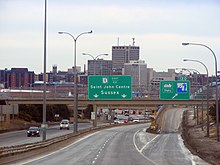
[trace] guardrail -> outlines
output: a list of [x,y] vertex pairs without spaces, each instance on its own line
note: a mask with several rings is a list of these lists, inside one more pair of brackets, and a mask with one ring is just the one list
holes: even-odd
[[0,150],[0,158],[9,156],[14,155],[36,149],[43,148],[56,143],[69,139],[73,137],[77,137],[77,136],[85,134],[91,131],[96,130],[102,129],[104,128],[113,126],[114,125],[110,125],[106,126],[101,126],[94,128],[89,128],[78,131],[80,132],[75,133],[71,133],[57,137],[49,139],[44,141],[32,143],[20,145],[13,146],[7,147],[1,147]]
[[[104,125],[93,128],[89,128],[81,130],[76,133],[71,133],[57,137],[52,138],[44,141],[26,144],[13,146],[7,147],[0,147],[0,164],[6,164],[14,162],[18,160],[19,159],[23,159],[27,158],[26,153],[30,153],[28,152],[33,151],[40,149],[48,147],[48,148],[54,144],[60,143],[66,140],[71,140],[71,138],[73,138],[82,137],[82,136],[92,132],[94,131],[98,131],[107,128],[115,127],[123,125],[141,124],[142,123],[134,123],[116,124],[109,123],[109,125]],[[28,154],[28,157],[36,155],[36,153],[32,152],[34,153]]]
[[[135,123],[115,124],[104,125],[93,128],[89,128],[81,130],[76,133],[71,133],[57,137],[49,139],[44,141],[26,144],[13,146],[7,147],[0,147],[0,164],[9,164],[9,163],[17,161],[19,159],[23,159],[26,157],[24,156],[23,158],[22,153],[23,153],[26,155],[25,153],[36,150],[48,147],[53,145],[54,144],[62,142],[66,140],[71,140],[71,138],[73,138],[82,137],[82,136],[92,132],[92,131],[96,131],[101,130],[107,128],[115,127],[123,125],[126,125],[131,124],[129,125],[136,124],[143,124],[143,122],[139,122],[141,123]],[[36,155],[36,153],[32,152],[34,153],[29,154],[28,157]]]

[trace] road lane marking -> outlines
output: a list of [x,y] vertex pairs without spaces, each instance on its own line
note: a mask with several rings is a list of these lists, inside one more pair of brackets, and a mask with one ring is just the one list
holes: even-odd
[[142,153],[143,149],[155,139],[156,139],[156,137],[160,136],[158,135],[151,140],[146,144],[144,145],[145,146],[140,149],[142,150],[139,150],[136,144],[136,142],[135,137],[140,130],[139,130],[134,134],[133,139],[133,143],[138,152],[146,159],[152,163],[157,165],[158,164],[146,156]]
[[86,136],[74,142],[69,145],[58,150],[43,156],[35,158],[36,159],[32,159],[25,162],[20,163],[22,164],[26,164],[39,160],[52,155],[56,153],[66,149],[75,144],[87,138],[89,138],[89,137],[94,135],[100,132],[99,130],[98,132],[96,132],[92,134]]
[[141,153],[145,147],[146,148],[147,145],[156,139],[159,135],[156,136],[144,145],[140,150]]
[[183,153],[186,153],[183,155],[188,156],[192,163],[192,165],[196,165],[196,162],[192,159],[194,159],[193,153],[192,155],[191,153],[185,146],[182,139],[181,135],[178,134],[178,143],[179,143],[181,150],[182,148]]
[[114,136],[119,132],[117,132],[115,133],[111,136],[104,142],[102,146],[98,151],[98,153],[94,158],[92,162],[92,164],[95,164],[98,158],[102,151],[103,149],[104,151],[104,149],[107,144],[113,137]]

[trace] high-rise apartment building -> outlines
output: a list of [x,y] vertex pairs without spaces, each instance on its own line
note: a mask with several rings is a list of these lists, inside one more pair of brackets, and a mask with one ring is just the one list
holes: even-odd
[[133,46],[129,45],[131,46],[112,46],[112,66],[114,71],[115,69],[115,72],[119,72],[116,74],[122,73],[122,68],[123,68],[125,63],[130,63],[130,61],[137,60],[139,60],[139,50],[140,50],[139,46]]
[[95,60],[88,60],[88,75],[112,75],[112,60],[108,60],[99,59]]

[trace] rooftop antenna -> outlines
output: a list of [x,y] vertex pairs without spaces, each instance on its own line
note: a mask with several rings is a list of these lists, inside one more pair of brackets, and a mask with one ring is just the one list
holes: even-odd
[[132,38],[133,41],[132,46],[136,45],[135,44],[135,38]]

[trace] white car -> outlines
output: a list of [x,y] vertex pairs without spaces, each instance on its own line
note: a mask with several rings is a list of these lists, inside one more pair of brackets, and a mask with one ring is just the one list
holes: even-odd
[[114,122],[114,124],[123,124],[124,122],[124,120],[119,119],[115,119]]
[[134,119],[131,121],[137,123],[141,121],[137,118],[135,119]]
[[61,129],[65,129],[69,130],[69,120],[67,119],[63,119],[60,123],[60,131]]

